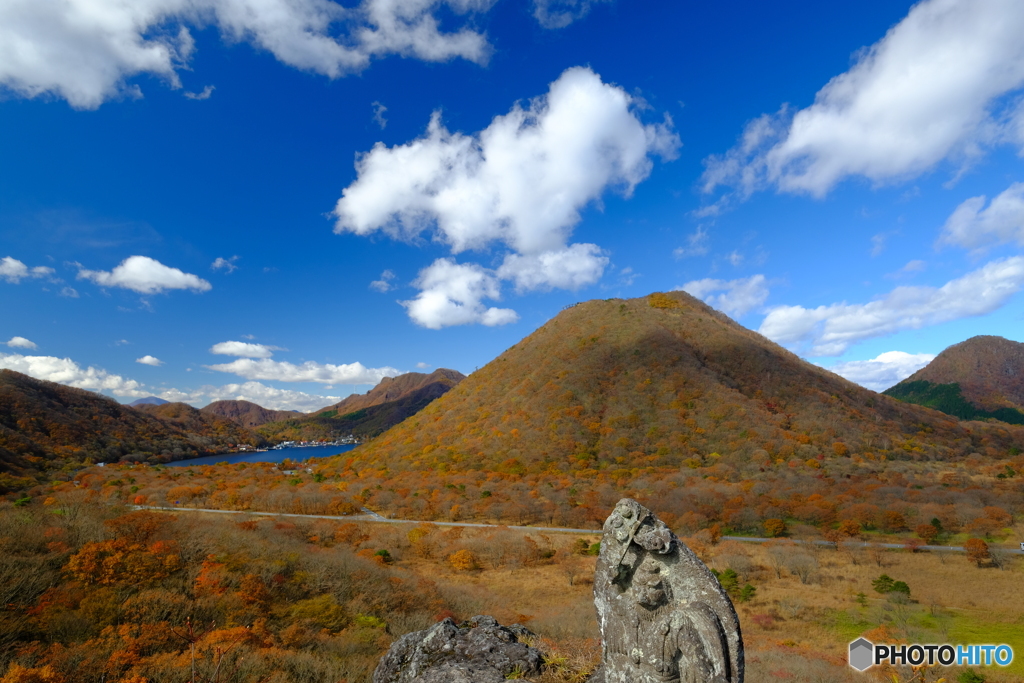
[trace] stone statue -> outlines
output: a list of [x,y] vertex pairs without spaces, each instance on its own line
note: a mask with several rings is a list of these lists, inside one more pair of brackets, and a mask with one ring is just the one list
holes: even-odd
[[706,565],[649,510],[633,499],[621,499],[604,524],[601,548],[594,579],[595,602],[603,641],[603,663],[590,679],[590,683],[743,683],[743,648],[738,619],[730,599]]

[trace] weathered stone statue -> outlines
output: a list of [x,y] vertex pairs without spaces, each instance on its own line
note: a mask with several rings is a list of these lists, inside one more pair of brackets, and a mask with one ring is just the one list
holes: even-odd
[[742,683],[744,670],[743,647],[737,615],[729,598],[715,577],[701,560],[646,508],[628,497],[620,501],[605,523],[594,583],[595,600],[603,642],[603,657],[601,666],[590,679],[590,683]]

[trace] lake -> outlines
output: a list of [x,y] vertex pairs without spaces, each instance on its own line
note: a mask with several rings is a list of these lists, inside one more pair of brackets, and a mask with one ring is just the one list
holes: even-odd
[[332,446],[291,447],[260,452],[253,452],[207,456],[171,462],[165,465],[178,467],[202,465],[212,465],[224,462],[230,463],[249,462],[280,462],[286,459],[294,461],[303,461],[313,457],[320,458],[335,455],[352,450],[357,445],[351,444]]

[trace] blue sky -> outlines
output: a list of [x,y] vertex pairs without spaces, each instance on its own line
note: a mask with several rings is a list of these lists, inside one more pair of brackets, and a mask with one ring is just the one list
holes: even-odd
[[900,380],[947,346],[979,333],[1021,340],[1024,279],[1024,6],[1016,0],[830,3],[549,0],[370,0],[342,5],[326,0],[73,0],[63,3],[16,0],[0,7],[0,342],[0,366],[130,400],[152,394],[201,406],[220,398],[245,398],[273,408],[312,410],[399,372],[448,367],[471,373],[573,302],[683,288],[820,365],[877,390]]

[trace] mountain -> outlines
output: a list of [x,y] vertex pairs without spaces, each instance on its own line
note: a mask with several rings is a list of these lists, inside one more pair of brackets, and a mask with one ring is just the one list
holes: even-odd
[[995,419],[1014,424],[1024,424],[1024,344],[996,336],[977,336],[947,348],[926,366],[884,393],[904,401],[928,406],[963,419]]
[[468,470],[515,475],[583,471],[621,472],[626,479],[637,476],[638,468],[704,467],[717,462],[736,477],[781,464],[855,456],[867,459],[952,459],[978,452],[996,455],[1024,442],[1024,430],[955,421],[937,412],[872,392],[808,362],[680,291],[640,298],[589,301],[569,308],[410,418],[335,462],[334,467],[354,470],[459,472]]
[[273,440],[303,440],[326,439],[349,435],[360,437],[375,436],[417,413],[465,379],[461,373],[448,369],[439,369],[429,374],[419,373],[407,373],[394,378],[385,378],[367,394],[350,396],[338,403],[309,416],[266,424],[258,429],[262,435]]
[[396,401],[433,385],[450,388],[467,378],[463,374],[454,370],[441,368],[429,374],[412,372],[392,378],[384,377],[379,384],[365,394],[360,395],[354,394],[334,405],[316,412],[320,414],[333,412],[338,415],[342,415],[382,404]]
[[141,398],[129,403],[129,407],[137,407],[141,405],[162,405],[170,402],[155,396],[148,396],[150,397]]
[[245,427],[254,428],[270,422],[292,419],[303,414],[296,411],[280,411],[267,409],[249,401],[239,400],[224,400],[214,402],[199,410],[203,414],[231,420]]
[[40,477],[47,471],[78,468],[87,460],[113,462],[123,458],[164,462],[175,459],[224,452],[230,444],[263,442],[259,436],[229,421],[205,417],[185,404],[148,405],[132,408],[93,392],[35,379],[10,370],[0,370],[0,490],[16,488],[13,478],[23,484],[27,478]]

